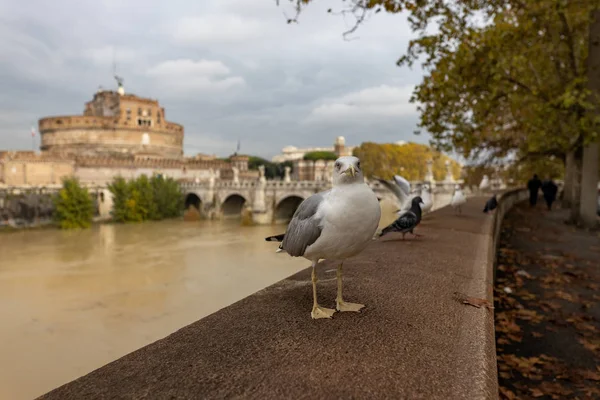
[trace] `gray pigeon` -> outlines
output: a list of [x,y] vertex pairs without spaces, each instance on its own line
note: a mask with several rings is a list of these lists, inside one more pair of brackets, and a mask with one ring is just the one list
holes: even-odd
[[397,218],[394,222],[383,229],[379,236],[379,238],[390,232],[401,232],[403,240],[406,233],[410,233],[416,236],[421,236],[413,232],[414,228],[420,223],[422,214],[421,208],[420,204],[425,204],[419,195],[412,200],[411,207],[406,213]]

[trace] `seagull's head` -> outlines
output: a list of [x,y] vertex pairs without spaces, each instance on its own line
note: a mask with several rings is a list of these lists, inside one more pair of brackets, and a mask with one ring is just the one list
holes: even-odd
[[364,179],[359,158],[352,156],[345,156],[339,158],[335,161],[333,175],[333,184],[346,184],[360,182],[364,182]]

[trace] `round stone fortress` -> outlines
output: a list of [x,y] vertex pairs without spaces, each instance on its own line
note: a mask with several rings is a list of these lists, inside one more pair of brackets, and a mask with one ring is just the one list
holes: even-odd
[[138,155],[147,158],[179,158],[183,156],[183,141],[184,131],[183,126],[165,120],[165,111],[156,100],[142,98],[126,93],[120,85],[118,91],[99,90],[91,101],[86,103],[83,115],[47,117],[39,120],[39,130],[41,138],[41,150],[46,153],[79,156],[99,156]]

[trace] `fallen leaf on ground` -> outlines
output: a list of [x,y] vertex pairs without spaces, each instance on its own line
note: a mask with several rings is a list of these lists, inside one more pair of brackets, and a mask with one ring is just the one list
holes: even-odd
[[475,307],[478,308],[484,307],[488,309],[494,309],[493,305],[488,300],[480,298],[470,297],[464,294],[457,292],[454,293],[454,294],[456,298],[464,304],[467,304]]
[[530,391],[533,397],[539,397],[544,396],[544,392],[537,388],[531,388]]

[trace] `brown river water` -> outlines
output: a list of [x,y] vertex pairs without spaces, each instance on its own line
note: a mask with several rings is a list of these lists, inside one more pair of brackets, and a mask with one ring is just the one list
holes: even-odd
[[[307,260],[274,253],[278,244],[264,241],[265,236],[284,232],[285,226],[239,227],[239,221],[212,222],[165,221],[130,225],[98,225],[86,231],[70,232],[49,229],[0,234],[0,399],[31,399],[169,334],[180,328],[239,300],[310,265]],[[385,214],[382,223],[393,221],[392,204],[382,203]]]

